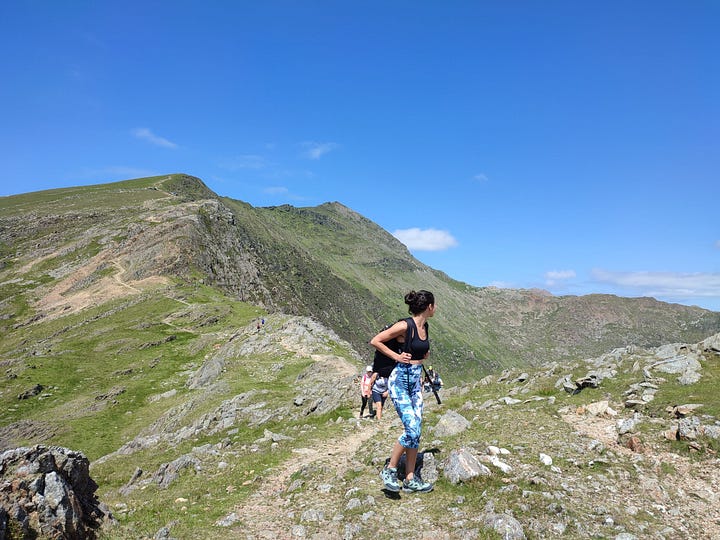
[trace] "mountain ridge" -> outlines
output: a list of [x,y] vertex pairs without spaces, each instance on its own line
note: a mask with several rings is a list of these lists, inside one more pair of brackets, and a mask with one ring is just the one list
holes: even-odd
[[[85,282],[75,282],[75,288],[90,287],[92,282],[113,285],[108,275],[122,268],[131,282],[160,282],[167,279],[211,284],[240,299],[269,309],[316,317],[362,351],[368,351],[367,340],[384,323],[403,317],[402,294],[417,287],[433,290],[441,306],[433,326],[434,349],[453,372],[481,374],[497,368],[521,364],[536,364],[550,358],[594,355],[629,343],[644,346],[658,345],[663,341],[696,341],[720,329],[720,313],[648,299],[628,299],[609,295],[555,296],[535,290],[483,288],[466,285],[417,261],[397,239],[364,217],[338,202],[303,209],[287,205],[259,208],[214,194],[200,179],[181,174],[6,197],[0,204],[3,251],[28,260],[42,258],[48,268],[61,259],[53,255],[52,246],[65,236],[65,258],[74,253],[75,271],[87,261]],[[24,218],[8,211],[22,207],[32,212]],[[54,294],[59,299],[70,294],[56,283]],[[4,275],[20,280],[26,265],[16,274],[5,268]],[[61,276],[62,265],[51,270]],[[37,237],[30,249],[29,236]],[[52,281],[46,272],[40,280]]]

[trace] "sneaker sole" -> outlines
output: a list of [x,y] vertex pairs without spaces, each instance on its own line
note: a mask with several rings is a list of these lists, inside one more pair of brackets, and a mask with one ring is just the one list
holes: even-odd
[[433,486],[432,485],[429,489],[421,490],[416,490],[409,488],[407,488],[403,486],[402,490],[406,493],[428,493],[434,490]]

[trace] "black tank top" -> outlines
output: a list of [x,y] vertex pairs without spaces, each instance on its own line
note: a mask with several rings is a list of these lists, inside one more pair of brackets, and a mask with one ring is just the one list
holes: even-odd
[[404,349],[412,354],[412,360],[422,360],[428,352],[430,347],[427,322],[424,324],[427,339],[423,340],[419,338],[418,330],[414,320],[412,317],[406,319],[408,325],[412,331],[409,346]]

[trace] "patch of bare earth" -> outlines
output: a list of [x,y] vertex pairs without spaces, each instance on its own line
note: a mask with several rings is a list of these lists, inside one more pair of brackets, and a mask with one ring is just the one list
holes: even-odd
[[357,374],[357,367],[341,357],[333,355],[328,355],[312,354],[311,357],[316,365],[327,373],[334,373],[333,375],[338,379]]
[[49,423],[39,421],[27,420],[22,420],[6,426],[0,427],[0,452],[13,448],[18,446],[17,441],[33,441],[33,444],[38,444],[50,439],[58,433],[58,428]]
[[[125,270],[119,261],[106,252],[102,252],[91,259],[88,263],[77,269],[60,281],[45,295],[38,300],[35,307],[46,314],[47,319],[80,311],[87,308],[120,298],[140,293],[144,290],[155,286],[167,284],[168,280],[161,276],[153,276],[140,280],[124,280]],[[105,276],[91,283],[86,287],[74,290],[80,284],[87,279],[103,265],[109,263],[113,264],[118,270],[111,275]]]

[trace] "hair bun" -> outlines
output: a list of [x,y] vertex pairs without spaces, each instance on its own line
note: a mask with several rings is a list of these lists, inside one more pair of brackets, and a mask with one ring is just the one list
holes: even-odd
[[409,312],[414,315],[422,312],[435,302],[433,294],[429,291],[423,290],[417,291],[413,290],[405,295],[404,301],[409,307]]

